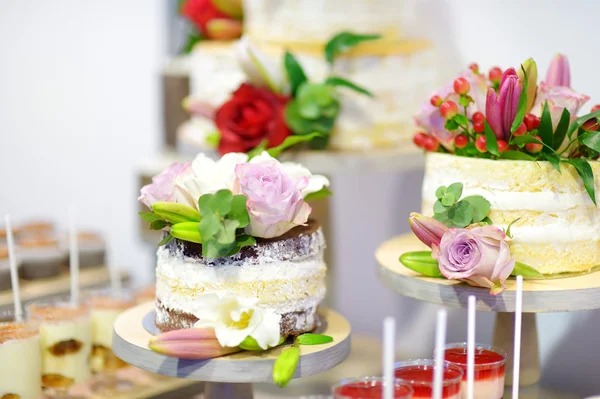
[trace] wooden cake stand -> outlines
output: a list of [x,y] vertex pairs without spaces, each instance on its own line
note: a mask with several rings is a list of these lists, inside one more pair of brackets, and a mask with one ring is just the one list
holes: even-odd
[[[207,382],[204,395],[206,399],[224,399],[228,398],[249,399],[253,398],[252,383],[271,382],[273,364],[286,345],[264,352],[240,352],[223,357],[205,360],[189,360],[170,357],[151,351],[147,345],[150,338],[159,331],[154,324],[154,303],[150,302],[133,308],[122,313],[115,322],[113,334],[113,351],[122,360],[134,366],[151,372],[169,376]],[[332,336],[334,341],[328,344],[301,347],[301,356],[294,378],[309,376],[327,371],[342,362],[350,354],[350,325],[342,316],[332,310],[325,310],[321,313],[326,323],[320,333]]]
[[[375,254],[379,267],[378,274],[383,285],[407,297],[451,307],[466,308],[470,294],[477,297],[477,310],[497,312],[494,334],[494,345],[503,348],[509,354],[513,354],[514,340],[514,320],[515,300],[516,280],[512,279],[506,281],[506,290],[501,294],[495,296],[490,294],[488,290],[470,286],[465,283],[445,279],[425,277],[405,267],[399,262],[399,258],[403,253],[429,249],[412,234],[406,234],[384,242],[377,250]],[[529,280],[524,280],[523,289],[522,347],[520,371],[520,386],[528,386],[536,384],[541,377],[536,320],[536,313],[545,312],[560,312],[600,309],[600,271],[588,274],[561,278]],[[512,381],[512,356],[508,357],[505,380],[509,385]]]

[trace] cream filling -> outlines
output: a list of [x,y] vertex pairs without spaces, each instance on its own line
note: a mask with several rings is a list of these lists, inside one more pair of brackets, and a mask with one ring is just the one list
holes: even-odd
[[19,395],[21,399],[36,399],[42,396],[41,383],[41,368],[40,339],[38,335],[24,339],[10,340],[0,344],[0,397],[7,394],[14,394]]
[[[504,376],[492,379],[478,380],[474,380],[474,399],[502,399],[504,392]],[[467,381],[462,379],[461,384],[461,399],[468,399],[467,394]]]
[[[84,382],[90,378],[90,370],[88,362],[91,352],[91,337],[92,329],[90,316],[87,316],[69,321],[51,322],[43,322],[40,328],[40,334],[42,350],[42,368],[43,374],[57,374],[74,379],[76,383]],[[53,355],[48,349],[54,345],[62,341],[67,341],[72,339],[76,340],[84,344],[78,352],[59,356]]]
[[97,345],[101,345],[110,349],[112,345],[113,326],[116,319],[123,311],[122,309],[116,309],[96,308],[91,310],[92,328],[92,344]]

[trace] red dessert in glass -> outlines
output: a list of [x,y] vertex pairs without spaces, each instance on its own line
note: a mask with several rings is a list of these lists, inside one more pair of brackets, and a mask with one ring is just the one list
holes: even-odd
[[[384,388],[383,378],[373,377],[365,377],[361,378],[358,378],[343,380],[333,387],[333,399],[381,399],[383,394],[383,386]],[[402,383],[398,380],[395,380],[394,389],[394,399],[408,399],[412,398],[413,390],[409,385]]]
[[[410,385],[414,391],[413,398],[423,399],[433,397],[434,366],[435,362],[430,358],[425,360],[411,360],[396,363],[395,370],[395,377],[401,381]],[[462,368],[444,361],[443,385],[442,396],[445,399],[460,399],[461,389],[461,382],[463,375]]]
[[[507,355],[505,351],[500,348],[479,344],[475,344],[474,363],[474,399],[499,399],[503,397],[504,391],[504,386],[505,366]],[[462,368],[464,373],[462,384],[462,397],[467,398],[467,343],[447,344],[445,351],[445,360]]]

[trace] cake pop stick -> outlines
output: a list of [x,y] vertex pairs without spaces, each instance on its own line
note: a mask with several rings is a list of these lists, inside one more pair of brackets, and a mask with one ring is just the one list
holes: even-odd
[[384,329],[383,364],[384,389],[383,392],[383,399],[393,399],[394,387],[394,374],[395,352],[396,326],[396,320],[392,317],[387,317],[383,322]]
[[515,315],[514,345],[513,364],[512,399],[518,399],[519,395],[519,384],[521,341],[522,315],[522,306],[523,284],[523,276],[517,276],[516,281],[516,292]]
[[475,306],[476,298],[472,294],[468,299],[468,318],[467,341],[467,399],[474,399],[474,366],[475,344],[476,304]]
[[110,275],[111,289],[116,293],[122,290],[122,285],[119,270],[116,266],[112,265],[108,265],[108,270]]
[[72,207],[69,211],[69,238],[70,260],[70,278],[71,300],[72,306],[78,306],[79,304],[80,290],[79,281],[79,255],[77,233],[75,225],[75,213]]
[[14,305],[15,321],[19,322],[23,322],[23,310],[20,296],[20,292],[16,257],[15,252],[14,240],[11,223],[10,215],[6,215],[5,218],[7,243],[9,256],[9,260],[11,281]]
[[434,374],[433,399],[442,399],[443,389],[442,385],[444,372],[444,358],[445,350],[444,348],[446,339],[447,317],[447,311],[444,309],[440,309],[437,314],[436,339],[435,343],[436,347],[435,356]]

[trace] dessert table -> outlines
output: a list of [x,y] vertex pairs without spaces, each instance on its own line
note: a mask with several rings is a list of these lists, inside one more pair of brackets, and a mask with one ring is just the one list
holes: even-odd
[[[403,253],[429,249],[412,234],[406,234],[387,241],[380,245],[374,254],[379,265],[378,274],[382,284],[404,296],[449,307],[466,308],[470,294],[477,297],[476,306],[478,310],[497,312],[494,332],[493,345],[503,348],[509,354],[513,353],[514,341],[514,317],[516,280],[512,279],[507,280],[505,292],[494,296],[486,289],[474,287],[460,281],[425,277],[405,267],[400,263],[399,258]],[[600,309],[600,271],[587,274],[560,278],[536,279],[525,279],[523,286],[523,302],[520,386],[534,386],[539,380],[541,375],[539,358],[538,331],[536,323],[536,313],[547,312],[563,312]],[[509,355],[506,370],[506,383],[512,382],[512,359]]]
[[[113,333],[113,351],[122,360],[136,367],[162,375],[198,381],[205,381],[205,399],[225,398],[248,399],[253,398],[252,383],[270,382],[274,363],[278,356],[289,345],[285,345],[263,352],[252,352],[244,351],[217,358],[204,360],[189,360],[166,356],[148,349],[148,343],[151,337],[159,332],[154,323],[154,303],[150,302],[125,311],[115,322]],[[328,344],[312,346],[302,346],[300,359],[294,378],[299,378],[327,371],[343,361],[350,354],[350,325],[342,316],[332,310],[325,310],[322,314],[325,323],[317,332],[332,336],[334,341]]]

